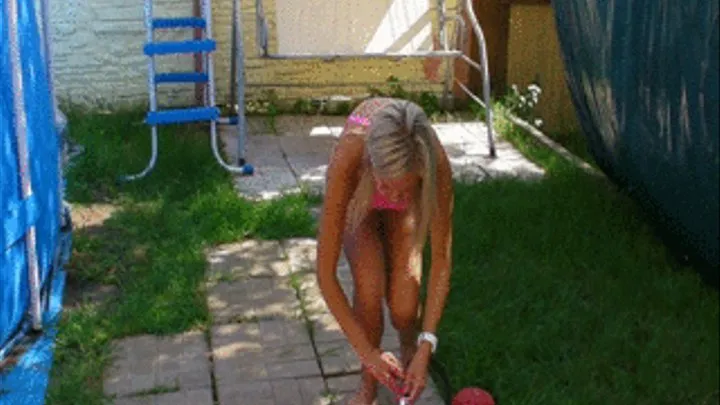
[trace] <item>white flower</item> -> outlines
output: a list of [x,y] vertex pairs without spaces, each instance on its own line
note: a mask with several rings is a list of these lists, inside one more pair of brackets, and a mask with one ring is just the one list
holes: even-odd
[[532,93],[540,94],[541,93],[541,89],[538,85],[533,83],[534,84],[532,84],[528,86],[528,90]]

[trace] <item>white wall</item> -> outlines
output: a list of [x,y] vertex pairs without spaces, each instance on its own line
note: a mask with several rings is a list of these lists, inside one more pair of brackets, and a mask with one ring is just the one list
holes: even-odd
[[[145,40],[142,0],[50,0],[51,34],[56,91],[59,98],[85,104],[117,104],[144,102],[148,100],[147,79],[147,61],[142,50]],[[160,15],[190,16],[193,2],[177,0],[154,0],[155,12]],[[194,93],[192,84],[169,87],[161,91],[161,101],[171,103],[186,103]],[[163,57],[157,71],[171,69],[193,71],[193,56]],[[179,39],[189,37],[190,33],[173,32],[161,37]]]
[[[145,40],[143,0],[50,0],[51,34],[57,95],[61,99],[84,104],[114,106],[147,102],[147,60],[142,51]],[[265,0],[275,4],[268,8],[268,18],[276,30],[280,53],[313,53],[406,51],[429,48],[430,27],[429,0]],[[246,37],[245,41],[249,82],[260,80],[264,85],[286,79],[290,73],[298,73],[312,65],[295,62],[288,64],[256,60],[254,0],[241,0]],[[229,89],[231,0],[213,0],[213,32],[219,46],[215,55],[217,100],[222,103],[228,98]],[[166,105],[194,103],[194,85],[167,84],[159,88],[159,102]],[[154,0],[154,15],[159,16],[191,16],[193,0]],[[156,71],[193,71],[194,63],[191,55],[160,57]],[[183,39],[192,36],[190,30],[174,32],[161,32],[161,39]],[[378,63],[385,71],[398,68]],[[384,73],[378,76],[378,84],[387,77]],[[314,76],[326,74],[324,70]]]
[[357,0],[276,0],[276,21],[278,36],[278,51],[282,54],[321,54],[352,53],[409,52],[429,48],[431,32],[430,5],[428,0],[375,0],[371,1]]

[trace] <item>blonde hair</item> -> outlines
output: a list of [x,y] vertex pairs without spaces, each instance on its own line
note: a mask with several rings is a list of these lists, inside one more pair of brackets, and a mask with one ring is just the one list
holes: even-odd
[[366,170],[361,177],[353,198],[355,202],[350,223],[353,228],[359,225],[365,216],[374,192],[372,170],[382,177],[392,178],[411,173],[419,173],[421,178],[420,200],[414,208],[419,218],[416,228],[416,236],[415,245],[417,249],[422,250],[437,200],[436,195],[436,155],[433,141],[434,131],[425,113],[417,104],[404,100],[392,100],[372,114],[366,140],[365,154],[371,166],[371,170]]

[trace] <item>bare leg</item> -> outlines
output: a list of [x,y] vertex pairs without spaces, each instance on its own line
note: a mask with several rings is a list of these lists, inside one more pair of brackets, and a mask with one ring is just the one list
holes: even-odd
[[408,366],[417,349],[416,341],[419,330],[419,295],[422,272],[421,253],[413,253],[412,245],[415,227],[414,212],[409,210],[405,212],[386,212],[386,220],[391,270],[389,279],[388,302],[393,327],[398,331],[401,348],[401,361],[404,367]]
[[[377,213],[371,212],[354,234],[346,234],[344,238],[344,250],[351,268],[354,281],[353,308],[356,317],[362,325],[369,340],[375,347],[379,347],[383,331],[383,323],[382,300],[385,292],[386,278],[385,261],[379,229],[379,219]],[[375,379],[370,373],[362,369],[360,386],[356,395],[350,400],[349,405],[371,405],[376,403],[378,385]]]

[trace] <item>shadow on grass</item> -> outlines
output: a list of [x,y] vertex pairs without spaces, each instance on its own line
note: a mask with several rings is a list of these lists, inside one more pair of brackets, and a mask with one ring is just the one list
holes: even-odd
[[702,282],[695,271],[676,263],[631,199],[614,191],[607,183],[572,170],[555,170],[542,182],[499,180],[457,187],[454,237],[452,289],[440,331],[443,341],[438,356],[448,369],[453,387],[480,386],[492,391],[499,404],[704,404],[718,396],[718,294]]

